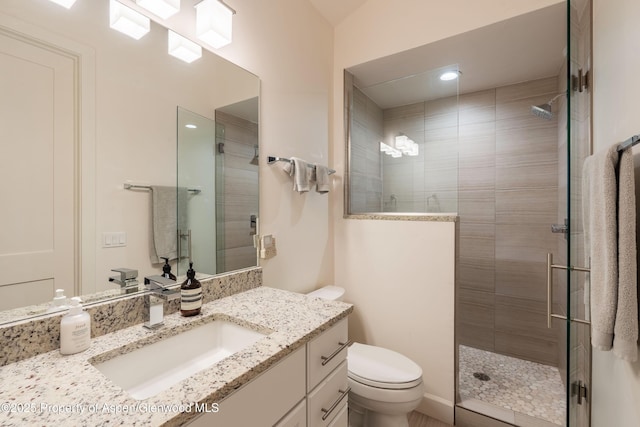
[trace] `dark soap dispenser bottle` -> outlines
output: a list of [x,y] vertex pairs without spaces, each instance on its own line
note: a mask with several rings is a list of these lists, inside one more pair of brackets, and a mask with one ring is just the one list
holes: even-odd
[[181,315],[186,317],[200,314],[202,303],[202,287],[200,282],[195,277],[195,272],[193,269],[193,264],[191,261],[189,270],[187,272],[187,279],[181,284],[181,308],[180,306]]
[[163,272],[162,277],[170,279],[176,281],[177,279],[175,275],[171,272],[171,266],[169,263],[169,258],[163,257],[160,258],[165,260],[165,263],[163,267]]

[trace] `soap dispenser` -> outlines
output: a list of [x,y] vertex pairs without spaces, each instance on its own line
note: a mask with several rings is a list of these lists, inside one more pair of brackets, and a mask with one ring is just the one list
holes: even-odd
[[181,284],[181,305],[180,307],[181,315],[186,317],[200,314],[202,303],[202,287],[200,282],[195,277],[195,272],[193,269],[193,263],[190,261],[190,267],[187,273],[187,279]]
[[163,267],[163,272],[162,277],[176,281],[177,279],[175,275],[171,272],[171,266],[169,263],[169,258],[165,257],[160,257],[160,258],[165,260],[165,263]]
[[53,312],[62,310],[68,308],[68,302],[67,298],[64,294],[64,289],[56,289],[54,298],[50,306],[47,310],[47,312]]
[[90,347],[91,323],[91,319],[88,313],[84,311],[80,303],[82,301],[77,297],[71,298],[71,307],[68,313],[62,317],[60,327],[60,354],[67,355],[78,353],[83,351]]

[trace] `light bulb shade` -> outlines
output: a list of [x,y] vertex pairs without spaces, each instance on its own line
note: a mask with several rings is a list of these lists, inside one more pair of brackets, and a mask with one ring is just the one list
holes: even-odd
[[412,156],[418,156],[419,154],[419,147],[417,143],[413,142],[412,143],[411,148],[408,152],[407,155]]
[[412,141],[405,135],[400,135],[395,137],[395,148],[399,149],[404,151],[405,150],[409,148]]
[[380,142],[380,151],[386,153],[387,153],[394,149],[392,147],[388,145],[383,142]]
[[76,1],[77,0],[49,0],[52,2],[62,6],[68,9],[71,8]]
[[180,0],[136,0],[136,3],[140,6],[154,14],[163,19],[167,19],[175,14],[180,11]]
[[126,6],[115,0],[110,0],[110,27],[131,37],[138,40],[150,31],[150,19],[142,14]]
[[232,42],[232,21],[233,11],[223,3],[217,0],[204,0],[196,5],[196,34],[198,38],[215,48],[219,48]]
[[168,30],[168,52],[169,54],[186,62],[190,63],[198,59],[202,56],[202,49],[200,45],[178,34],[171,30]]

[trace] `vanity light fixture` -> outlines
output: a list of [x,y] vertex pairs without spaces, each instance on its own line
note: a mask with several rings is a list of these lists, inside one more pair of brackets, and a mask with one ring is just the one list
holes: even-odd
[[197,125],[189,123],[190,124],[186,124],[185,127],[191,129],[196,129],[197,127]]
[[163,19],[167,19],[175,14],[180,11],[180,0],[136,0],[136,3],[143,8]]
[[440,75],[440,80],[445,81],[449,81],[457,79],[459,77],[459,73],[456,71],[446,71]]
[[395,147],[400,150],[404,154],[410,156],[417,156],[419,153],[419,148],[417,143],[416,143],[405,135],[399,135],[395,137]]
[[70,9],[76,1],[77,0],[49,0],[52,2],[62,6],[68,9]]
[[182,60],[185,62],[190,63],[202,57],[202,47],[196,43],[178,34],[171,30],[168,30],[168,53],[173,56]]
[[215,48],[219,48],[232,42],[232,17],[236,12],[221,0],[204,0],[195,5],[196,9],[196,34],[198,38],[211,46]]
[[398,158],[402,156],[402,152],[399,150],[384,143],[385,142],[380,142],[380,151],[385,153],[390,156],[394,158]]
[[115,0],[110,0],[110,27],[127,35],[137,40],[142,37],[150,31],[150,19],[142,14],[130,8]]

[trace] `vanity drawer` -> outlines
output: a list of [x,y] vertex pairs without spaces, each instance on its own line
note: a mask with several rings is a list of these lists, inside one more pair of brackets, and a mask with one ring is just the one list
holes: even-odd
[[330,427],[348,427],[348,405],[344,405],[343,407],[338,414],[334,419],[329,426]]
[[348,396],[347,397],[348,389],[347,362],[344,361],[325,379],[318,386],[308,397],[308,423],[309,427],[320,427],[329,426],[340,412],[347,406]]
[[308,343],[307,362],[307,391],[311,391],[324,378],[346,359],[348,346],[348,323],[346,318],[345,318],[316,338]]

